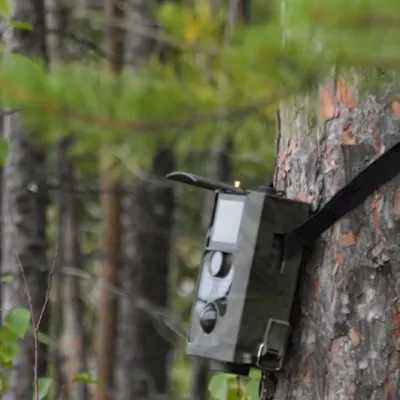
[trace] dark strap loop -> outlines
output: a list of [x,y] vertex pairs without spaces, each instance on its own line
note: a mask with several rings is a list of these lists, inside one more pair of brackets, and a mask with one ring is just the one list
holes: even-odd
[[362,203],[374,192],[382,186],[397,176],[400,172],[400,142],[399,142],[375,160],[329,200],[325,206],[311,217],[304,223],[286,235],[284,259],[288,259],[296,255],[303,247],[311,245],[322,233],[331,227],[339,220]]

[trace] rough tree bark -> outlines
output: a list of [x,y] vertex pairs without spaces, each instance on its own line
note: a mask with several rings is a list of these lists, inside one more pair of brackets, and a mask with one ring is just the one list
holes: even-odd
[[175,169],[174,154],[168,149],[160,149],[154,157],[151,170],[149,172],[149,181],[136,181],[128,204],[130,217],[126,219],[129,224],[126,230],[126,238],[130,242],[125,242],[126,250],[126,265],[123,271],[123,290],[130,298],[122,299],[119,323],[119,368],[117,372],[117,400],[144,399],[154,399],[165,396],[168,388],[168,365],[170,346],[170,332],[164,323],[165,313],[168,309],[168,289],[174,202],[172,185],[165,183],[165,175]]
[[[10,152],[4,170],[2,219],[3,225],[2,239],[3,249],[2,269],[4,274],[9,274],[15,277],[14,282],[2,288],[2,305],[3,317],[14,307],[24,307],[29,308],[20,266],[22,267],[29,289],[35,320],[37,321],[45,300],[49,271],[46,254],[47,244],[45,231],[47,198],[46,185],[46,157],[44,151],[31,141],[16,114],[5,117],[4,126],[4,137],[8,140]],[[6,44],[12,50],[33,57],[39,57],[47,61],[47,57],[44,33],[44,6],[42,1],[20,0],[11,2],[12,19],[29,23],[34,27],[32,31],[14,29],[6,32]],[[30,334],[21,343],[20,355],[14,360],[14,366],[8,374],[9,391],[1,397],[6,400],[31,399],[33,394],[34,341]],[[38,353],[38,376],[44,376],[47,371],[48,348],[40,343]],[[40,330],[48,334],[48,313],[45,311]]]
[[[400,391],[400,306],[398,301],[400,294],[400,205],[399,198],[400,176],[383,187],[360,206],[323,235],[306,257],[299,284],[298,304],[293,313],[294,327],[292,340],[282,373],[275,374],[279,383],[273,400],[311,400],[398,399]],[[284,105],[280,111],[280,129],[275,185],[289,197],[311,202],[316,208],[322,205],[372,160],[400,140],[400,120],[386,103],[383,96],[362,94],[350,91],[341,80],[323,86],[320,93],[322,124],[315,124],[317,116],[311,101],[303,98],[296,103]],[[267,399],[266,393],[262,393],[261,399]]]

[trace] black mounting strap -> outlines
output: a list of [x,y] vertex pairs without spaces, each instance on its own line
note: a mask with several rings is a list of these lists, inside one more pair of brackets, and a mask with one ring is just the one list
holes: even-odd
[[325,206],[306,221],[286,235],[284,259],[288,259],[294,256],[304,247],[309,246],[325,231],[331,227],[339,220],[362,203],[374,192],[382,186],[397,176],[400,172],[400,142],[399,142],[375,160],[329,200]]

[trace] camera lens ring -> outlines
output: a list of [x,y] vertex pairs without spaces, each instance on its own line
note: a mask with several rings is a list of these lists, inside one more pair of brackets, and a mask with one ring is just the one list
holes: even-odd
[[211,276],[215,278],[221,278],[225,277],[229,273],[231,265],[230,264],[230,260],[231,258],[229,254],[226,254],[220,251],[212,251],[208,258],[207,263],[208,271]]

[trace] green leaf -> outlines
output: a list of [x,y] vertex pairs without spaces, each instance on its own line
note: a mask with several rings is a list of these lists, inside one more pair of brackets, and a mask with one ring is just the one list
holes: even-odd
[[9,18],[11,14],[10,7],[10,3],[6,0],[0,0],[0,16],[5,18],[7,19]]
[[227,395],[226,400],[248,400],[248,397],[243,387],[239,387],[235,386],[237,387],[229,387],[229,390]]
[[13,20],[11,22],[10,20],[10,25],[14,28],[23,30],[27,30],[32,31],[33,29],[32,25],[26,22]]
[[30,318],[31,318],[29,310],[22,308],[18,308],[13,310],[6,316],[5,321],[9,329],[16,334],[19,338],[23,339],[28,330],[30,322]]
[[38,383],[39,400],[43,400],[47,395],[48,394],[53,382],[54,381],[50,378],[46,378],[48,377],[44,378],[39,378]]
[[11,283],[16,279],[11,275],[6,275],[2,277],[1,276],[0,281],[2,283]]
[[250,369],[249,378],[252,379],[260,380],[262,376],[261,371],[255,368]]
[[7,377],[3,375],[0,375],[0,393],[5,393],[8,389],[9,387]]
[[209,390],[212,396],[213,397],[219,400],[226,400],[228,399],[229,389],[229,376],[225,374],[217,374],[212,377],[210,382],[209,385]]
[[19,355],[20,351],[20,349],[16,342],[3,342],[0,346],[0,357],[6,362],[12,361],[15,357]]
[[94,380],[90,374],[86,372],[82,372],[75,376],[73,380],[73,383],[85,383],[96,384],[99,382],[95,380]]
[[[37,337],[39,342],[48,346],[50,346],[51,340],[50,336],[45,334],[44,333],[39,331]],[[32,329],[29,329],[30,332],[32,330],[32,333],[35,331]]]
[[4,326],[0,328],[0,343],[7,342],[16,342],[17,340],[17,335],[13,332],[6,326]]
[[12,360],[7,360],[3,359],[1,353],[0,355],[0,367],[4,369],[9,369],[13,367],[13,363]]
[[247,384],[247,392],[250,399],[251,400],[258,400],[259,398],[259,388],[260,380],[258,379],[251,378]]
[[[50,346],[51,342],[51,338],[50,336],[45,334],[42,332],[38,331],[37,334],[37,338],[39,342],[48,346]],[[35,331],[32,326],[29,326],[28,331],[30,333],[33,335],[35,334]]]
[[8,156],[9,150],[8,142],[4,139],[0,139],[0,165],[4,165],[6,161]]

